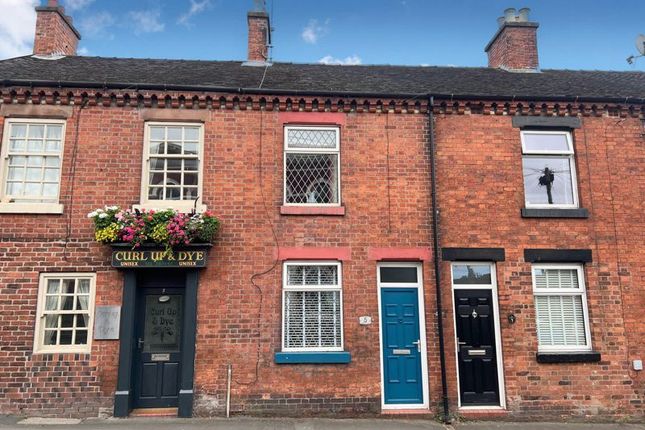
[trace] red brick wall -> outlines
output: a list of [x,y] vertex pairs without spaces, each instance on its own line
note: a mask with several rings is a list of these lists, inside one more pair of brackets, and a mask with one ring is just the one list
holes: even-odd
[[518,69],[537,69],[539,66],[537,46],[536,27],[520,26],[512,26],[506,25],[488,50],[488,66],[493,68]]
[[62,16],[52,8],[48,10],[37,11],[37,17],[33,53],[37,55],[42,55],[59,54],[71,56],[76,55],[79,39]]
[[[233,366],[232,407],[235,412],[292,414],[373,411],[380,407],[380,386],[376,262],[368,258],[369,248],[431,247],[429,162],[426,114],[348,113],[341,129],[341,187],[346,216],[281,216],[283,145],[281,113],[274,111],[209,109],[205,126],[204,201],[222,220],[222,231],[209,257],[209,267],[200,273],[195,380],[195,414],[203,415],[222,414],[224,409],[227,363]],[[643,357],[644,325],[638,314],[643,304],[642,193],[638,187],[643,178],[641,123],[636,118],[586,117],[574,138],[581,205],[592,213],[588,220],[522,219],[523,191],[518,129],[512,128],[510,116],[473,114],[437,116],[438,178],[442,246],[506,248],[506,261],[497,265],[508,408],[514,417],[610,417],[643,416],[643,375],[629,370],[629,359]],[[118,363],[117,341],[94,341],[91,355],[33,356],[32,349],[39,271],[97,271],[97,304],[121,304],[122,275],[109,267],[109,249],[91,242],[92,229],[86,213],[107,203],[128,207],[139,202],[144,123],[137,108],[90,106],[81,113],[73,201],[70,175],[63,176],[61,191],[64,215],[0,215],[0,336],[2,340],[0,378],[0,412],[36,415],[90,416],[112,406]],[[280,247],[322,246],[351,248],[350,259],[343,262],[344,346],[353,355],[350,365],[275,365],[272,357],[281,344],[281,263],[252,283],[251,277],[274,267],[276,251],[273,229]],[[602,352],[601,364],[537,364],[535,327],[529,263],[523,262],[523,248],[592,248],[595,261],[585,266],[594,349]],[[423,265],[431,411],[438,411],[441,393],[433,278],[430,261]],[[450,400],[454,405],[457,393],[448,262],[442,264]],[[62,171],[70,172],[78,109],[68,121]],[[357,324],[359,315],[371,315],[374,322],[369,327]],[[510,326],[505,317],[511,312],[517,315],[517,324]]]
[[[506,249],[506,261],[497,263],[500,315],[508,408],[515,417],[535,416],[547,418],[622,415],[642,415],[643,390],[642,375],[630,370],[630,357],[642,357],[645,324],[629,314],[643,304],[642,293],[643,260],[642,241],[642,194],[633,187],[643,176],[642,158],[637,148],[642,142],[639,120],[609,117],[583,118],[583,128],[574,132],[578,186],[581,205],[590,211],[590,219],[522,219],[519,211],[524,205],[520,134],[507,116],[452,115],[437,117],[438,178],[442,247],[500,247]],[[584,264],[593,348],[603,354],[601,363],[579,364],[537,364],[535,356],[537,345],[530,262],[524,262],[524,248],[570,248],[592,249],[593,263]],[[443,263],[444,301],[451,304],[449,263]],[[452,313],[446,317],[447,351],[455,351],[452,317]],[[456,390],[455,354],[448,354],[451,392]],[[512,313],[518,320],[511,326],[506,317]]]

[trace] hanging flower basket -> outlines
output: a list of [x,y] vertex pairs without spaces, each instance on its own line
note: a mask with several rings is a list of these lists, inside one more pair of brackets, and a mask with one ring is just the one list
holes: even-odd
[[196,244],[211,244],[220,226],[220,220],[210,212],[198,213],[181,213],[171,209],[157,211],[153,210],[123,210],[117,206],[105,206],[105,209],[96,209],[87,215],[94,223],[95,231],[94,235],[97,242],[107,244],[129,244],[133,249],[145,244],[161,246],[168,252],[172,252],[172,248]]

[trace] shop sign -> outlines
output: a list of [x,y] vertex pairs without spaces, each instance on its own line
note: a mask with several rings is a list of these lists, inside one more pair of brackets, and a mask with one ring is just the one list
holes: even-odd
[[112,266],[119,268],[197,268],[206,266],[207,258],[207,251],[203,249],[189,250],[177,250],[170,252],[163,250],[142,250],[118,249],[113,251],[112,256]]

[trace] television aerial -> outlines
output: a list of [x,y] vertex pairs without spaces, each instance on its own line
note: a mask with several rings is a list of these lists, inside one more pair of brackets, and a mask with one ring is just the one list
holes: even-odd
[[636,47],[640,55],[635,56],[633,55],[627,58],[627,62],[632,65],[634,61],[637,58],[645,56],[645,35],[641,34],[636,38]]

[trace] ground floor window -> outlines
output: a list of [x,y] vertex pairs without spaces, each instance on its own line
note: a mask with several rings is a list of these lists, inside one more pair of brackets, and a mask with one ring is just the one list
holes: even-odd
[[40,277],[34,348],[34,352],[39,353],[89,352],[92,334],[95,287],[95,273],[43,273]]
[[591,344],[585,285],[582,265],[537,265],[532,266],[533,286],[536,314],[536,322],[538,341],[538,348],[540,352],[576,351],[586,351],[591,350]]
[[283,273],[283,351],[339,351],[343,349],[341,274],[341,264],[337,262],[285,262]]

